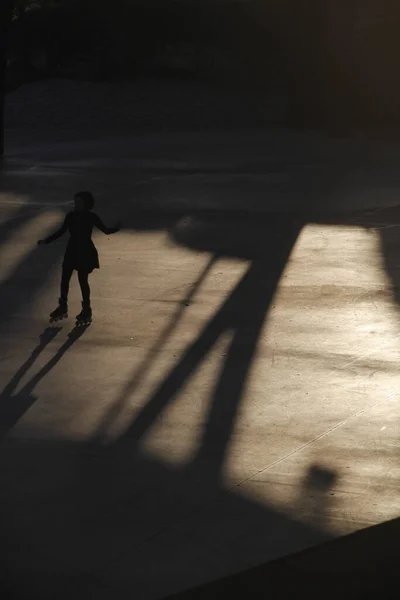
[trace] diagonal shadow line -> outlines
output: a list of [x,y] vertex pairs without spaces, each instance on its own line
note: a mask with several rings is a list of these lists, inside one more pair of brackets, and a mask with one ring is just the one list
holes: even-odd
[[[219,479],[225,460],[244,390],[265,320],[286,262],[283,255],[279,270],[275,271],[265,283],[265,262],[254,261],[249,270],[245,289],[241,292],[243,296],[236,306],[236,314],[232,316],[232,324],[235,328],[233,338],[225,361],[211,397],[209,410],[206,418],[203,436],[200,442],[198,451],[191,464],[187,465],[187,470],[201,470],[206,467],[208,478]],[[293,240],[286,240],[287,244],[285,250],[287,258],[296,239],[297,233]]]
[[[33,363],[32,356],[28,360],[17,373],[12,380],[13,385],[9,384],[0,395],[0,444],[9,430],[13,428],[18,421],[37,399],[32,393],[37,384],[54,368],[68,350],[83,334],[88,327],[81,327],[75,328],[68,334],[68,338],[56,353],[22,389],[19,393],[13,396],[12,393],[22,376]],[[38,354],[36,348],[34,351],[36,360]],[[40,351],[43,351],[43,346]]]
[[0,403],[4,396],[5,397],[10,396],[17,387],[19,383],[24,376],[33,365],[41,353],[45,348],[57,335],[61,331],[62,327],[47,327],[39,337],[39,344],[34,348],[29,357],[17,371],[9,382],[4,388],[0,394]]
[[128,397],[139,387],[155,360],[181,320],[185,312],[186,306],[191,301],[216,262],[216,256],[212,255],[200,275],[190,288],[186,296],[181,302],[175,314],[167,325],[154,346],[150,350],[136,370],[136,373],[126,386],[116,402],[112,406],[105,416],[103,417],[102,422],[99,426],[93,439],[95,441],[103,438],[107,428],[119,415]]
[[[224,369],[223,374],[222,386],[232,376],[236,377],[237,382],[242,382],[249,368],[259,333],[260,324],[262,323],[282,272],[286,264],[287,259],[301,229],[301,225],[285,229],[278,241],[279,247],[275,249],[275,254],[271,259],[259,257],[250,267],[223,305],[212,319],[207,324],[197,339],[193,342],[179,362],[140,411],[123,437],[116,444],[122,444],[123,440],[132,441],[137,444],[161,413],[174,398],[187,379],[192,375],[223,333],[233,328],[238,327],[241,317],[247,309],[248,295],[265,288],[269,291],[257,303],[256,318],[252,326],[248,355],[245,361],[243,371],[240,360],[235,362],[236,376],[228,361],[229,372]],[[226,437],[230,435],[234,414],[232,414],[231,424],[225,434],[224,449],[226,442]],[[243,337],[239,336],[238,340],[242,344],[248,332],[243,328]],[[239,387],[239,392],[233,404],[237,407],[242,387]],[[234,356],[238,356],[240,350],[238,345],[234,345]],[[212,424],[216,421],[217,411],[212,414]],[[268,268],[272,263],[274,268],[268,272]],[[261,284],[254,285],[261,279]]]

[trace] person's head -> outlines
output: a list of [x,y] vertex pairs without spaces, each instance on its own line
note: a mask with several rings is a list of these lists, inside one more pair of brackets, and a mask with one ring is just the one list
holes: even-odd
[[82,191],[84,192],[79,192],[75,194],[74,198],[75,210],[77,212],[81,212],[87,210],[91,210],[94,206],[95,203],[93,195],[88,191]]

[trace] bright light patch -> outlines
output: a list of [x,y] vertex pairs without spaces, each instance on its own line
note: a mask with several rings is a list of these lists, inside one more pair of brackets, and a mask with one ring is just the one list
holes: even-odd
[[[358,511],[362,515],[362,495],[372,486],[362,477],[377,477],[377,487],[384,464],[392,462],[390,455],[383,459],[387,440],[377,440],[376,435],[369,430],[369,423],[373,421],[373,431],[386,431],[382,421],[391,420],[398,414],[397,403],[391,398],[398,389],[398,365],[400,358],[398,307],[394,304],[393,285],[386,271],[383,259],[379,232],[355,227],[336,227],[311,225],[304,228],[286,266],[262,333],[230,444],[226,476],[230,484],[250,480],[241,490],[248,496],[300,511],[312,521],[317,516],[305,513],[311,509],[306,497],[310,492],[301,488],[301,482],[309,464],[323,458],[334,472],[345,479],[338,495],[353,493],[359,497]],[[340,512],[341,504],[331,499],[336,490],[327,490],[318,509],[327,521],[337,519],[339,528],[347,529],[345,508]],[[377,502],[372,490],[368,509],[374,514],[373,502]],[[349,468],[354,475],[354,483],[349,479]]]
[[30,203],[30,196],[26,195],[15,194],[10,192],[4,193],[6,192],[0,192],[0,207],[7,206],[17,206],[26,205]]

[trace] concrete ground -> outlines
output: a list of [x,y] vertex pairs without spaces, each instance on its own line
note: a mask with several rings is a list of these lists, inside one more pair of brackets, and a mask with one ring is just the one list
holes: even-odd
[[[398,517],[400,482],[398,424],[400,334],[399,149],[274,130],[261,132],[169,134],[102,140],[31,141],[10,131],[0,184],[0,473],[1,565],[4,588],[14,598],[156,599],[219,579]],[[34,243],[59,224],[75,190],[89,188],[98,198],[97,212],[110,224],[121,218],[125,228],[115,237],[95,233],[102,268],[91,277],[94,323],[86,330],[73,330],[74,316],[80,309],[77,282],[72,283],[69,321],[49,327],[48,315],[56,306],[64,240],[39,249]],[[275,585],[268,570],[259,585]]]

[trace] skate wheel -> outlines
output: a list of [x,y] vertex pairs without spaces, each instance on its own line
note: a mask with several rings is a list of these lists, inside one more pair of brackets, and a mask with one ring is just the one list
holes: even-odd
[[90,320],[86,320],[88,321],[77,321],[76,323],[76,327],[79,328],[86,327],[90,325],[92,321]]
[[58,317],[50,317],[50,318],[49,322],[52,323],[60,321],[68,318],[68,314],[63,315]]

